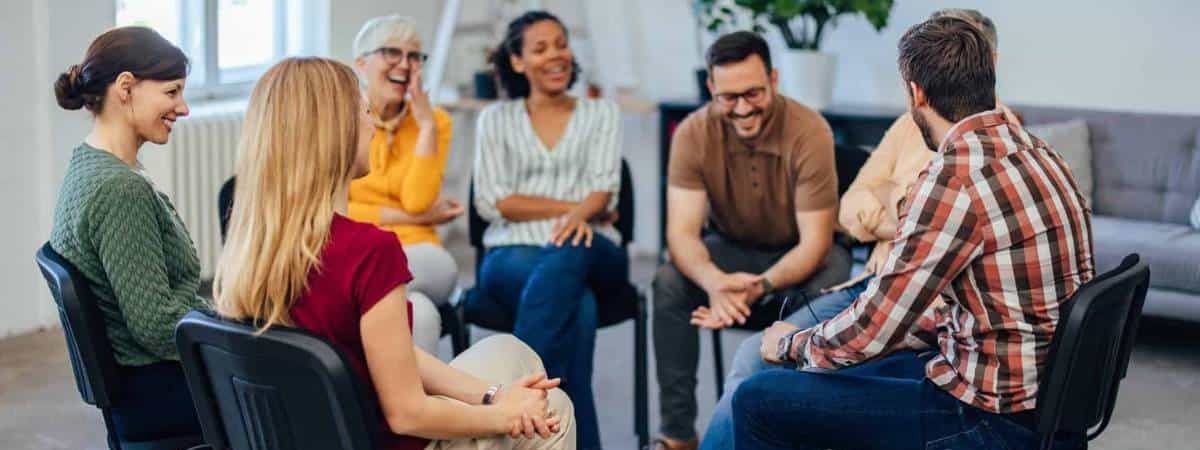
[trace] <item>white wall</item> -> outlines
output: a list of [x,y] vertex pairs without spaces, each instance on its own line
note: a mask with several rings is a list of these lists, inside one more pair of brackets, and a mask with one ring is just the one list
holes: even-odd
[[[999,89],[1002,99],[1010,103],[1191,114],[1200,113],[1200,91],[1194,84],[1200,77],[1200,28],[1193,23],[1200,14],[1200,3],[1192,0],[1160,0],[1141,2],[1118,0],[1009,0],[1002,2],[979,0],[898,0],[894,7],[888,27],[878,34],[861,18],[843,18],[826,38],[824,49],[838,56],[834,103],[904,105],[904,94],[895,68],[896,42],[908,27],[926,18],[932,11],[945,7],[977,8],[996,22],[1000,39]],[[697,90],[692,71],[701,65],[701,52],[696,41],[696,27],[689,0],[628,1],[592,0],[550,0],[541,2],[571,25],[586,23],[596,30],[589,44],[599,46],[612,45],[612,41],[629,42],[634,47],[612,53],[621,58],[631,55],[635,63],[631,74],[622,66],[608,78],[620,85],[633,81],[641,96],[655,100],[694,98]],[[335,2],[332,35],[333,55],[340,57],[349,55],[349,44],[363,19],[394,9],[392,3],[379,0],[353,0]],[[415,16],[426,27],[422,32],[431,38],[440,13],[440,2],[429,0],[407,1],[399,12]],[[465,14],[480,13],[491,0],[464,0]],[[627,36],[611,40],[613,20],[619,18]],[[450,68],[477,67],[473,52],[469,62],[451,61]],[[618,14],[612,4],[623,4],[627,14]],[[584,70],[604,72],[604,66]]]
[[890,25],[881,35],[876,35],[862,19],[841,22],[827,43],[827,50],[840,54],[835,100],[841,102],[904,105],[904,95],[895,68],[896,42],[908,26],[926,18],[931,11],[947,6],[976,8],[993,19],[998,29],[1000,60],[998,65],[999,93],[1006,103],[1191,114],[1200,114],[1200,89],[1195,88],[1200,76],[1200,29],[1194,22],[1200,15],[1200,2],[1188,0],[1162,0],[1138,2],[1115,0],[1012,0],[1001,2],[976,0],[903,2],[896,3]]
[[0,134],[7,141],[6,163],[0,167],[0,202],[10,219],[0,222],[0,233],[4,238],[0,243],[0,285],[4,286],[4,294],[0,296],[0,336],[29,329],[39,323],[44,308],[38,303],[48,298],[43,287],[38,285],[37,273],[32,258],[39,242],[45,238],[38,234],[45,221],[41,202],[43,193],[38,187],[38,173],[43,167],[43,151],[40,133],[36,132],[41,126],[36,109],[31,113],[30,108],[38,103],[37,94],[29,89],[38,78],[37,44],[29,37],[35,36],[34,10],[39,6],[34,1],[24,0],[7,6],[0,18],[0,58],[21,64],[12,64],[0,73],[0,96],[9,105],[0,110]]
[[5,137],[7,151],[4,164],[0,168],[0,205],[8,214],[8,219],[0,223],[0,286],[4,286],[0,301],[0,337],[27,331],[56,322],[56,313],[46,287],[33,261],[33,253],[48,238],[55,196],[70,151],[86,133],[88,121],[85,113],[63,111],[56,106],[53,95],[53,81],[70,64],[78,62],[91,38],[112,24],[113,2],[17,0],[5,3],[0,15],[0,59],[12,62],[0,74],[0,97],[10,106],[0,110],[0,135]]
[[365,21],[373,17],[390,14],[400,14],[413,17],[417,21],[419,33],[431,42],[426,43],[426,48],[432,48],[433,33],[437,25],[443,1],[433,0],[408,0],[399,2],[392,0],[337,0],[331,2],[330,21],[330,55],[334,58],[349,64],[353,61],[352,43],[359,29]]
[[[897,40],[909,26],[927,18],[932,11],[945,7],[977,8],[994,20],[998,28],[1000,57],[998,72],[1000,96],[1008,103],[1191,114],[1200,114],[1200,89],[1195,88],[1200,76],[1200,29],[1194,22],[1200,15],[1200,2],[1189,0],[1161,0],[1141,2],[1118,0],[1007,0],[1003,2],[976,0],[901,0],[896,2],[888,27],[878,34],[861,18],[842,19],[827,37],[824,49],[838,56],[834,103],[903,105],[906,99],[895,67]],[[692,35],[695,29],[686,0],[669,0],[639,4],[645,38],[641,50],[643,94],[655,99],[688,98],[695,96],[695,82],[685,78],[684,70],[701,64]]]

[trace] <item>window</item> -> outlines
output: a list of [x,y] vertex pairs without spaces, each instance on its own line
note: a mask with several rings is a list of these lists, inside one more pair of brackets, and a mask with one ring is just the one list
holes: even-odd
[[328,54],[328,22],[329,0],[116,0],[116,26],[139,25],[153,28],[184,51],[190,58],[192,66],[188,81],[188,97],[195,99],[230,97],[247,93],[255,80],[274,62],[286,56]]

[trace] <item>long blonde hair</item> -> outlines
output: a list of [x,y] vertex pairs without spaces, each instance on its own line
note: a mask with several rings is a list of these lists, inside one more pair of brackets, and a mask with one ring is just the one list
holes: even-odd
[[261,332],[274,324],[293,325],[288,310],[306,290],[309,273],[319,269],[319,257],[328,239],[337,195],[342,195],[353,174],[359,131],[359,109],[363,106],[356,76],[351,68],[339,62],[322,58],[288,58],[274,65],[258,81],[250,98],[239,144],[236,171],[237,184],[228,238],[221,254],[214,283],[214,295],[218,314],[229,318],[254,320]]

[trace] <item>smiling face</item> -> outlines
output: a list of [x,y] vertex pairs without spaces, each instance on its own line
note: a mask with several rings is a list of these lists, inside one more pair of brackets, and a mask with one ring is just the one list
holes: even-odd
[[764,113],[771,106],[778,83],[778,73],[773,69],[768,72],[764,60],[757,55],[753,54],[740,61],[713,66],[708,83],[713,96],[715,105],[728,122],[732,124],[738,136],[744,139],[753,139],[761,133],[765,120]]
[[[177,119],[188,115],[189,110],[183,95],[186,79],[178,79],[169,81],[147,80],[137,81],[128,86],[128,90],[123,97],[125,105],[111,105],[126,108],[125,114],[136,133],[143,140],[161,145],[166,143]],[[113,89],[121,89],[121,83],[113,83]]]
[[398,104],[404,101],[412,76],[421,70],[422,63],[419,58],[411,55],[420,55],[422,51],[420,42],[413,40],[401,40],[393,39],[385,42],[379,49],[356,59],[355,65],[366,81],[369,102],[377,108]]
[[523,32],[521,53],[511,56],[512,68],[525,76],[529,81],[531,91],[540,92],[551,95],[561,94],[569,88],[573,72],[574,60],[565,31],[561,25],[553,20],[545,19],[531,25]]

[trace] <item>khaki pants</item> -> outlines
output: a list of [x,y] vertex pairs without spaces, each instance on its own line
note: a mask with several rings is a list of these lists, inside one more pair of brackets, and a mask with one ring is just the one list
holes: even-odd
[[[451,366],[484,380],[490,384],[502,384],[506,386],[525,375],[544,370],[541,360],[533,350],[513,336],[505,334],[491,336],[478,342],[452,361]],[[431,442],[425,450],[574,450],[576,446],[576,436],[573,406],[566,394],[560,388],[549,391],[549,406],[561,417],[560,432],[548,439],[519,437],[515,439],[506,435],[490,437]]]

